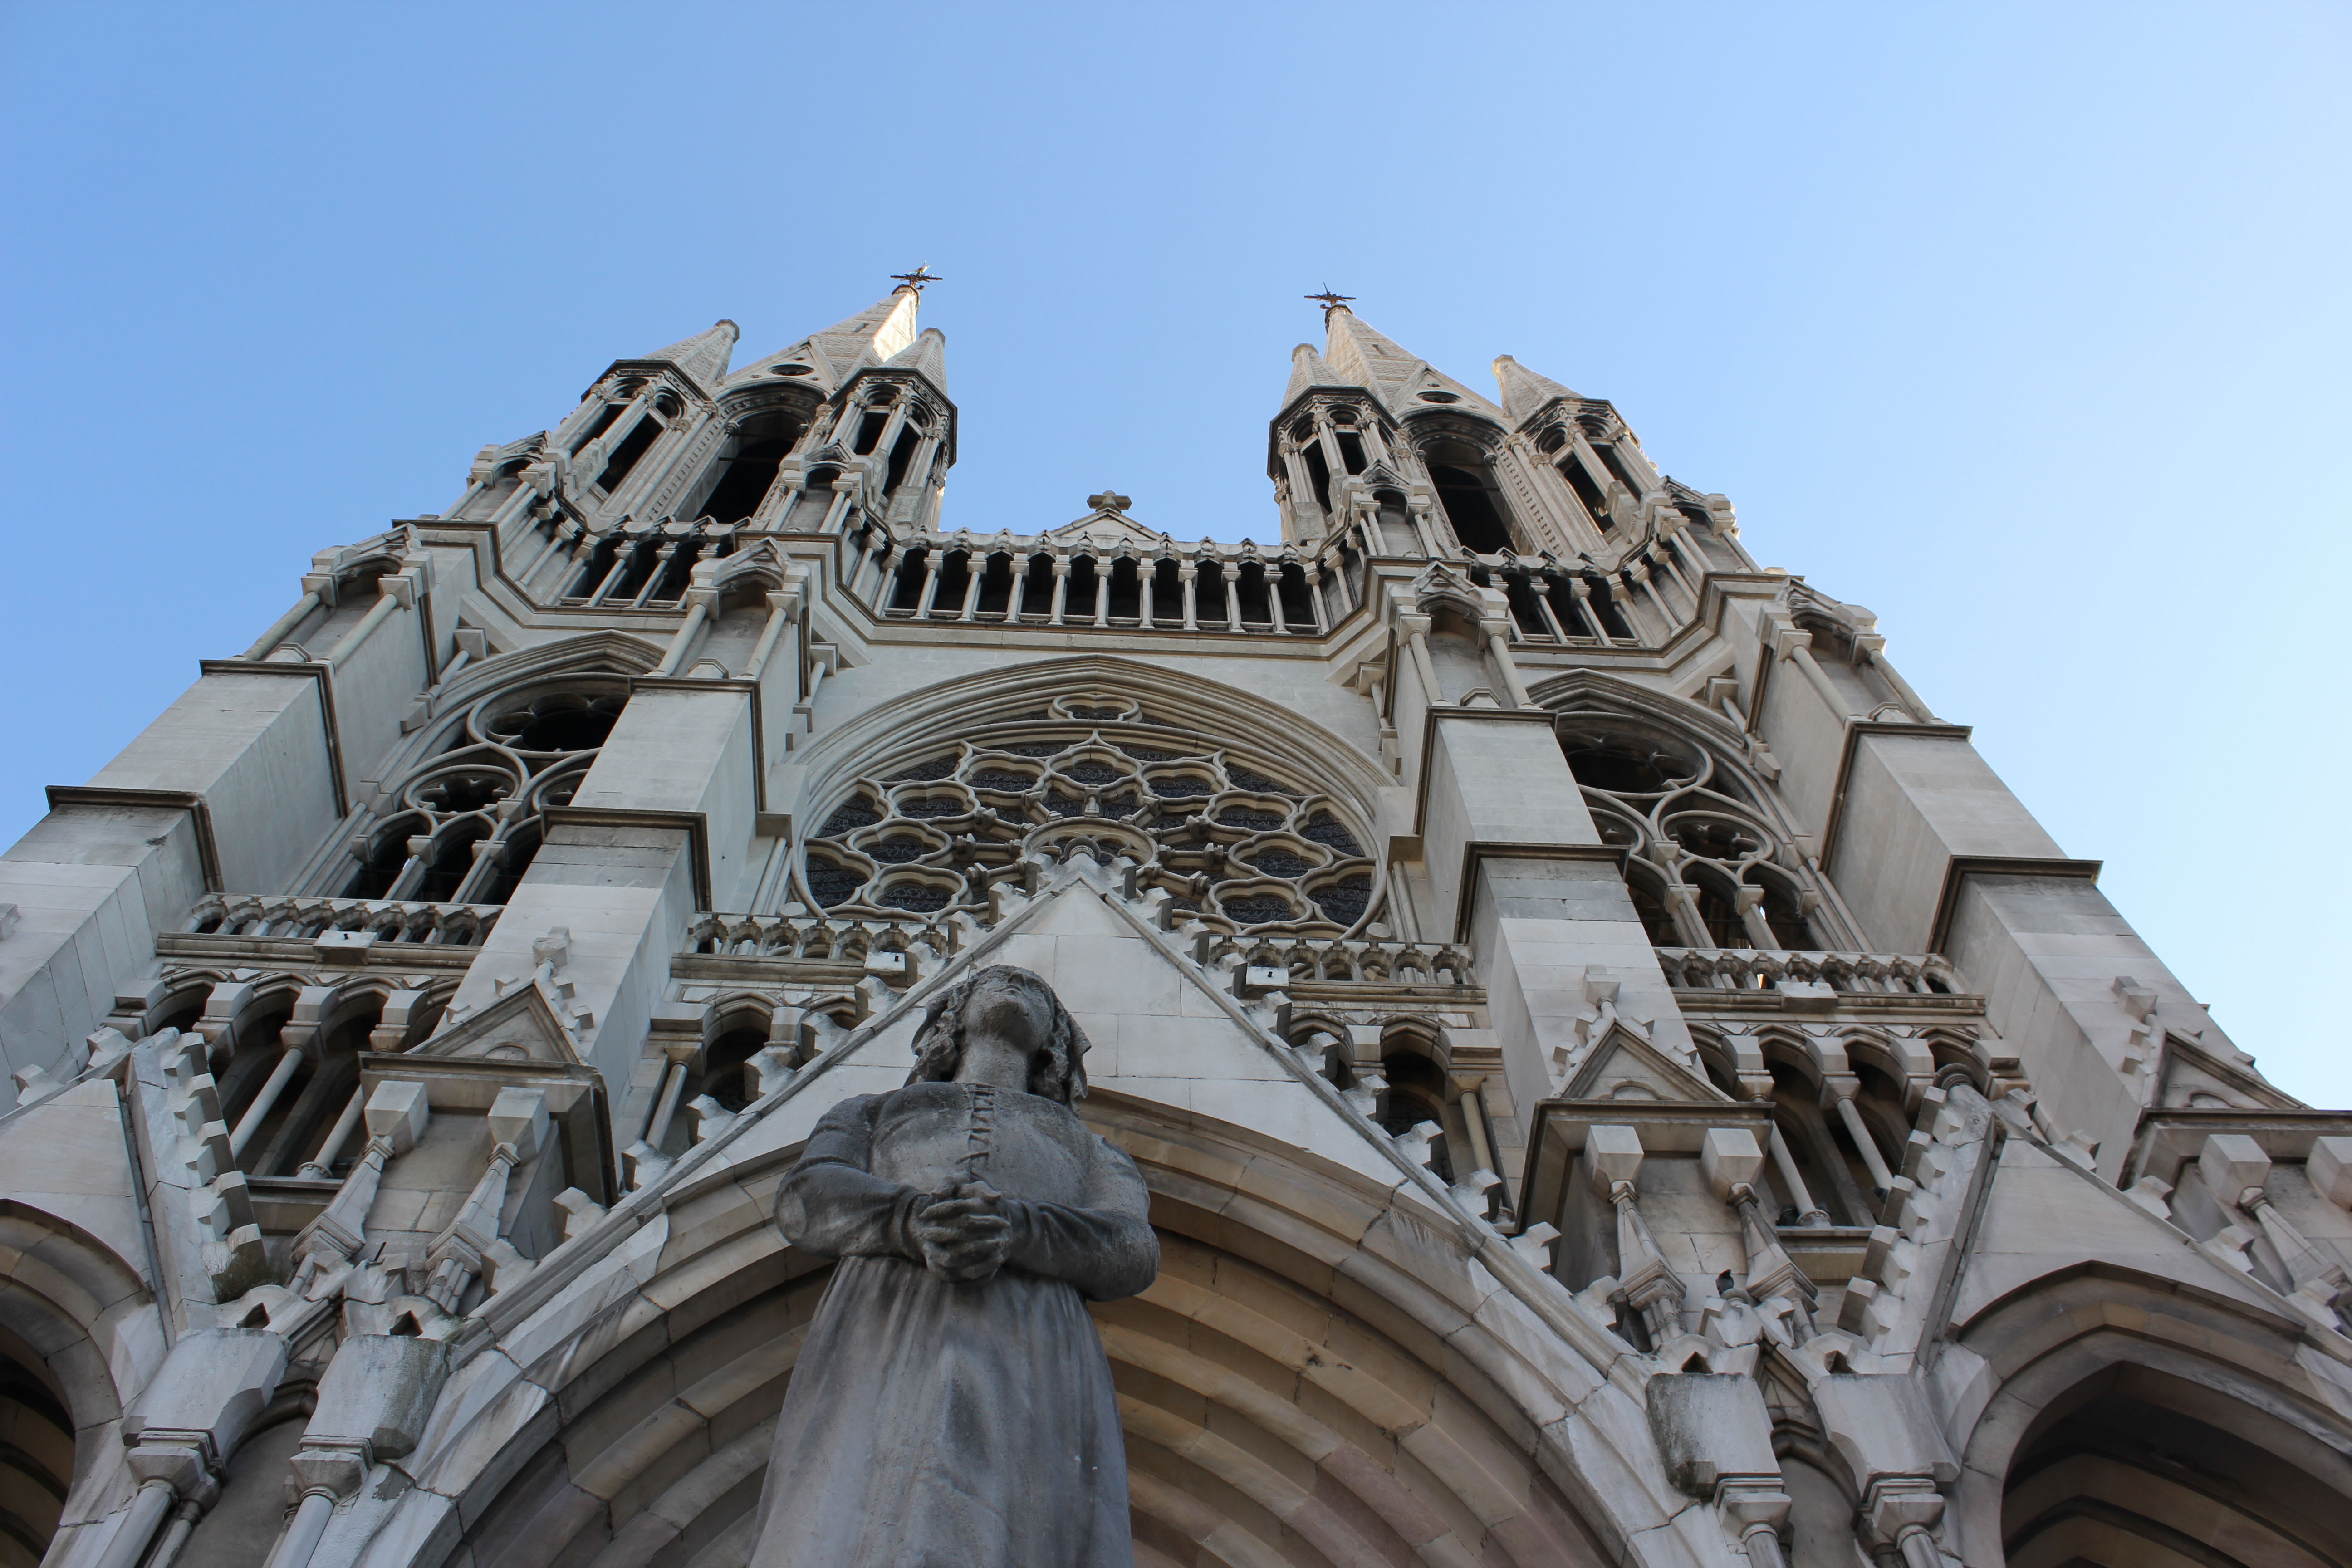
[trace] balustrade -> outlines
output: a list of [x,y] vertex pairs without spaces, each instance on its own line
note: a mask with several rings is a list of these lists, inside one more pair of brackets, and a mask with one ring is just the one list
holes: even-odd
[[294,896],[206,894],[195,903],[185,930],[192,934],[268,940],[315,941],[331,932],[372,935],[377,943],[478,947],[496,924],[502,909],[493,906]]
[[1943,956],[1764,950],[1661,947],[1655,952],[1673,987],[1690,990],[1770,991],[1789,983],[1826,985],[1834,993],[1858,994],[1963,994],[1969,989],[1957,969]]

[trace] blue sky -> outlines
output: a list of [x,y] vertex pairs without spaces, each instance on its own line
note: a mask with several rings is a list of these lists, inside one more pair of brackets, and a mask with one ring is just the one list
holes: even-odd
[[194,677],[196,659],[237,652],[293,598],[310,553],[452,500],[474,450],[553,424],[604,365],[731,316],[747,359],[866,306],[918,260],[943,274],[924,319],[946,330],[962,426],[948,520],[979,531],[1057,524],[1106,485],[1180,537],[1274,535],[1265,427],[1327,280],[1379,329],[1475,385],[1497,353],[1619,406],[1667,472],[1734,499],[1758,555],[1877,612],[1906,676],[1976,742],[2071,855],[2104,859],[2108,894],[2277,1082],[2321,1103],[2352,1104],[2352,1026],[2338,996],[2352,928],[2337,831],[2347,776],[2347,571],[2352,11],[2340,5],[0,5],[0,317],[12,371],[0,389],[0,455],[8,476],[0,605],[17,673],[0,690],[0,843],[38,817],[44,784],[84,780]]

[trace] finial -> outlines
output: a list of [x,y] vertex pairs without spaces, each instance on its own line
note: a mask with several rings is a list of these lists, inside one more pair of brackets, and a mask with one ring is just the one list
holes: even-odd
[[1329,311],[1353,300],[1356,297],[1340,295],[1329,290],[1328,282],[1323,292],[1304,297],[1323,304],[1327,317]]
[[927,284],[944,280],[941,277],[928,274],[927,264],[919,264],[911,273],[891,275],[901,287],[897,291],[911,290],[919,295]]
[[1088,506],[1097,510],[1124,511],[1132,505],[1132,499],[1111,490],[1106,491],[1087,497]]

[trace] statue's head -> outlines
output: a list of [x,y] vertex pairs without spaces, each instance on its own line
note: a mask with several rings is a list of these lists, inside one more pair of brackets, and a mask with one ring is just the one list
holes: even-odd
[[954,985],[930,1005],[914,1043],[917,1062],[908,1082],[952,1080],[961,1064],[968,1035],[976,1027],[1025,1047],[1031,1061],[1027,1092],[1068,1104],[1087,1093],[1083,1059],[1088,1045],[1081,1029],[1044,979],[1024,968],[997,964],[981,970]]

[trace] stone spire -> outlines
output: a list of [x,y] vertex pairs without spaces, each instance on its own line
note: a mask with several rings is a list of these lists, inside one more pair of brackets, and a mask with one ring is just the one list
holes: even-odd
[[945,334],[939,328],[924,329],[914,343],[889,358],[886,363],[895,368],[909,370],[922,376],[943,395],[947,390],[947,377],[945,366]]
[[1467,410],[1500,419],[1503,409],[1362,322],[1343,304],[1327,310],[1327,344],[1324,356],[1339,384],[1359,384],[1373,393],[1391,413],[1401,416],[1429,405],[1469,405]]
[[724,377],[740,331],[733,321],[722,319],[707,330],[644,356],[647,360],[667,361],[682,371],[699,387],[715,388]]
[[727,380],[734,385],[796,363],[810,366],[806,379],[828,395],[839,389],[861,366],[890,361],[916,341],[919,290],[903,286],[871,307],[743,368]]
[[1496,357],[1493,367],[1501,389],[1503,406],[1511,421],[1523,421],[1556,398],[1579,399],[1580,395],[1569,387],[1524,368],[1508,353]]

